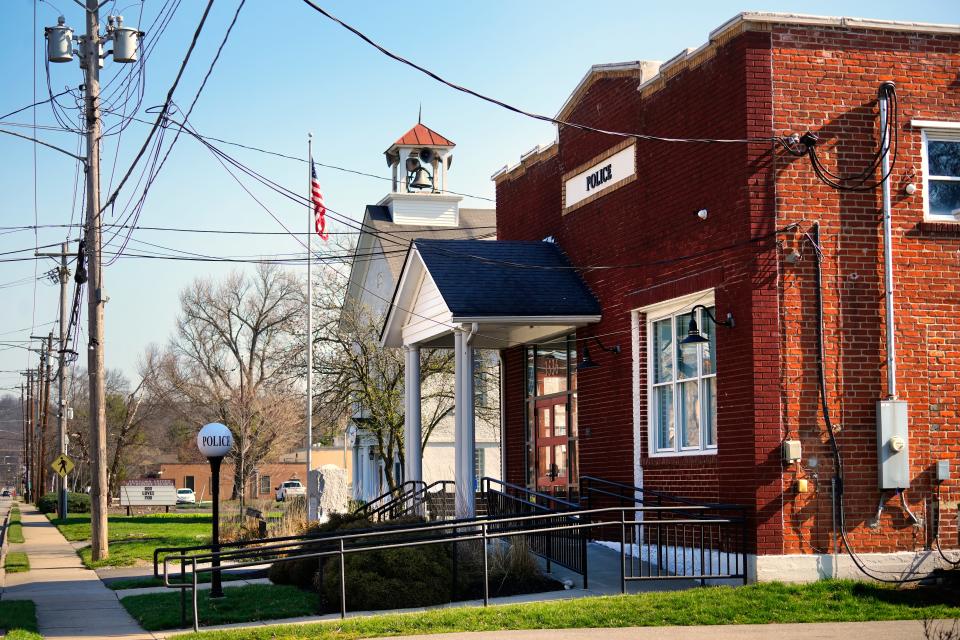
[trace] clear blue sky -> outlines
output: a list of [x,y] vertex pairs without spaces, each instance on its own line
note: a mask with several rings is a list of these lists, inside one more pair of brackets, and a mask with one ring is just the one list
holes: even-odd
[[[492,198],[491,174],[537,144],[553,140],[553,126],[523,118],[451,90],[383,56],[296,0],[249,0],[191,121],[201,133],[303,156],[307,131],[314,132],[316,160],[387,176],[382,150],[415,123],[421,103],[424,123],[458,143],[449,180],[453,189]],[[640,59],[663,60],[706,41],[709,32],[742,10],[769,10],[935,22],[960,22],[957,4],[945,1],[807,2],[754,1],[748,6],[726,1],[671,3],[592,1],[507,1],[414,3],[326,0],[324,6],[389,47],[460,83],[539,113],[554,114],[591,64]],[[137,359],[147,343],[166,343],[174,327],[179,291],[197,276],[226,273],[228,265],[129,259],[107,268],[106,364],[135,376]],[[278,226],[230,178],[203,147],[183,136],[151,191],[140,221],[140,225],[278,230]],[[0,133],[0,226],[67,223],[79,216],[74,200],[74,162],[42,147],[37,150],[36,210],[34,214],[34,146]],[[62,12],[74,29],[83,30],[83,12],[70,0],[3,0],[5,14],[0,26],[0,75],[5,81],[0,97],[0,115],[15,109],[46,96],[42,29]],[[24,339],[33,331],[47,333],[57,313],[57,288],[45,282],[14,284],[35,274],[33,262],[0,262],[0,289],[4,302],[0,316],[0,342]],[[205,5],[201,0],[184,0],[147,64],[146,96],[138,116],[149,118],[144,109],[162,102]],[[246,238],[139,231],[134,239],[188,251],[225,256],[296,252],[299,247],[290,237]],[[387,192],[389,183],[318,168],[328,206],[355,218]],[[236,7],[236,0],[218,0],[175,99],[189,103]],[[119,175],[143,140],[148,128],[135,122],[118,138],[109,137],[102,148],[105,191],[115,162]],[[229,148],[229,152],[284,185],[305,189],[304,164]],[[0,253],[61,241],[67,235],[59,228],[38,231],[0,232]],[[14,371],[27,366],[27,352],[0,344],[0,389],[20,383]],[[305,227],[305,210],[260,188],[256,193],[292,227]],[[50,66],[54,92],[82,82],[77,62]],[[40,138],[76,151],[76,134],[40,130]],[[120,9],[133,24],[142,4],[137,0],[120,0],[103,10]],[[144,0],[142,26],[151,23],[163,1]],[[56,125],[48,104],[35,109],[38,125]],[[103,78],[127,68],[106,59]],[[29,110],[10,119],[21,124],[33,121]],[[467,199],[464,206],[486,206],[483,201]],[[152,248],[133,242],[132,253]],[[132,190],[128,187],[117,202],[124,203]],[[41,262],[40,274],[54,265]]]

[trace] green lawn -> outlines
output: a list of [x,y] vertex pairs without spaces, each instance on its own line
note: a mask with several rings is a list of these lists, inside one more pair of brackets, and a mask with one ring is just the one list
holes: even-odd
[[8,540],[11,544],[24,543],[25,541],[22,531],[21,518],[20,512],[18,507],[14,506],[11,510],[10,514],[9,525],[6,535]]
[[[814,584],[796,585],[768,583],[739,587],[713,587],[623,596],[599,597],[483,608],[470,607],[436,609],[424,613],[383,615],[325,623],[244,629],[202,633],[202,640],[245,640],[346,639],[403,635],[519,629],[598,628],[646,626],[752,624],[942,618],[960,618],[960,607],[945,590],[911,589],[898,590],[873,584],[850,581],[822,581]],[[237,592],[231,602],[229,597],[215,618],[201,607],[200,620],[205,625],[253,619],[253,606],[274,618],[281,617],[272,607],[263,607],[259,597],[253,597],[247,609]],[[138,597],[137,610],[151,609],[151,624],[176,624],[177,594]],[[314,608],[313,594],[307,594],[300,609],[292,606],[285,615],[308,615]],[[279,587],[260,587],[249,595],[257,596]],[[200,639],[192,633],[176,636],[178,640]],[[137,617],[129,597],[122,602]],[[231,591],[241,592],[252,587],[242,587]]]
[[[150,576],[145,577],[114,579],[105,580],[105,586],[112,590],[122,590],[143,588],[163,586],[163,579]],[[246,579],[252,577],[248,574],[239,574],[222,573],[222,582],[228,582]],[[198,576],[198,583],[210,583],[212,574],[210,573],[200,573]],[[176,576],[171,576],[171,581],[177,581]],[[188,572],[186,580],[190,581],[190,575]],[[179,564],[174,568],[179,572]]]
[[42,636],[37,631],[35,608],[33,601],[27,600],[5,600],[0,602],[0,637],[5,637],[6,640],[42,640]]
[[5,561],[5,569],[7,573],[16,573],[29,571],[30,568],[28,556],[25,552],[8,552]]
[[[110,557],[105,561],[92,562],[89,548],[81,549],[79,553],[85,565],[89,567],[144,565],[152,562],[154,548],[204,544],[210,541],[211,527],[211,516],[207,514],[151,514],[127,517],[118,515],[109,516]],[[66,519],[50,518],[69,541],[81,541],[90,539],[90,514],[70,514]]]
[[[225,599],[209,600],[209,590],[198,591],[198,604],[200,619],[204,624],[218,624],[290,617],[317,613],[318,598],[316,594],[303,591],[291,586],[273,585],[250,585],[224,589]],[[121,603],[146,630],[180,628],[180,593],[163,593],[123,597]],[[187,610],[188,625],[192,624],[190,611],[191,605],[188,591]]]

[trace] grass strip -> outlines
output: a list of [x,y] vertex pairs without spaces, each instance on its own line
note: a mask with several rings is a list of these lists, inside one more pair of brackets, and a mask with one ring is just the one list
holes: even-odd
[[[304,625],[291,625],[177,635],[177,640],[252,640],[347,639],[424,634],[505,630],[695,625],[796,623],[912,619],[950,619],[960,617],[960,607],[945,590],[921,589],[895,589],[873,584],[851,581],[823,581],[810,584],[763,583],[741,587],[709,587],[670,592],[653,592],[623,596],[596,597],[482,608],[472,607],[435,609],[414,614],[391,614]],[[200,620],[205,625],[239,621],[232,616],[223,616],[231,607],[226,603],[217,618],[208,618],[201,607]],[[154,597],[151,607],[160,610],[173,610],[176,596]],[[291,615],[307,615],[309,606]],[[250,611],[244,611],[244,620],[251,620]],[[267,607],[271,618],[281,617]],[[153,620],[160,624],[159,610]],[[141,607],[148,605],[145,600],[137,604]]]
[[42,640],[42,636],[38,632],[34,601],[26,600],[2,600],[0,604],[0,636],[8,640]]
[[15,506],[11,510],[10,517],[6,534],[8,541],[12,544],[17,544],[24,543],[25,541],[22,530],[21,517],[19,509]]
[[[250,585],[242,587],[224,588],[225,598],[210,600],[208,590],[198,591],[198,605],[200,620],[205,624],[219,624],[291,617],[317,613],[318,594],[303,591],[291,586],[281,585]],[[121,599],[121,603],[143,628],[150,631],[180,627],[180,596],[178,592],[129,596]],[[190,610],[191,606],[188,593],[187,607],[188,625],[192,621]]]
[[[117,591],[133,589],[156,587],[164,586],[163,579],[150,576],[144,577],[109,579],[104,582],[107,588]],[[222,573],[222,582],[229,582],[247,579],[251,579],[255,577],[264,577],[261,575],[240,574]],[[210,573],[200,573],[198,576],[198,583],[210,583],[212,574]],[[171,582],[179,581],[179,574],[171,575]],[[191,581],[189,572],[187,575],[187,581]]]
[[[191,546],[208,543],[211,536],[211,516],[207,514],[171,514],[160,513],[127,517],[119,515],[109,516],[109,541],[110,555],[107,560],[93,562],[89,546],[77,551],[87,568],[98,568],[108,566],[131,566],[152,563],[154,549],[158,547]],[[82,541],[90,539],[90,514],[70,514],[66,519],[50,518],[68,541]]]
[[10,552],[6,554],[5,567],[6,573],[17,573],[29,571],[30,568],[28,556],[25,552]]

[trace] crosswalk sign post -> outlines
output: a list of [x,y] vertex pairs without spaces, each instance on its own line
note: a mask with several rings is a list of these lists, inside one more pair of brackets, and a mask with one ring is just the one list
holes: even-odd
[[65,478],[73,469],[75,465],[71,458],[62,452],[61,454],[56,457],[51,464],[51,467],[53,471],[61,476],[61,478]]

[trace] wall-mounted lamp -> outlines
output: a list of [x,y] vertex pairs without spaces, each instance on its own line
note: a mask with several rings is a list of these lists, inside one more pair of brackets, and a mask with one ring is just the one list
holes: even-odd
[[688,335],[681,341],[680,345],[689,345],[709,342],[709,339],[702,335],[698,328],[695,312],[699,307],[715,325],[722,325],[731,328],[735,326],[734,317],[729,311],[724,322],[718,322],[705,305],[697,304],[691,310],[691,317],[688,329]]
[[[577,366],[578,371],[595,368],[599,366],[590,356],[589,350],[586,342],[585,341],[581,351],[581,356],[580,361]],[[586,339],[587,341],[591,340],[595,340],[601,349],[607,352],[614,353],[620,353],[621,349],[619,344],[608,347],[603,344],[598,337],[592,336]]]

